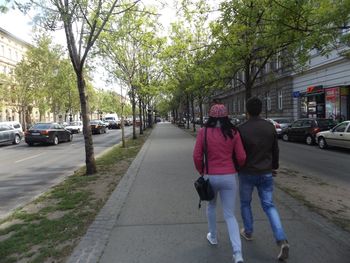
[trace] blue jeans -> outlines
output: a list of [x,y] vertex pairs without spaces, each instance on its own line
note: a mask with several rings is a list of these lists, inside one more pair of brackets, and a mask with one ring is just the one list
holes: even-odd
[[[209,175],[209,179],[212,187],[215,193],[215,198],[208,202],[207,211],[208,225],[209,231],[212,237],[215,238],[217,233],[216,226],[216,207],[217,195],[220,195],[224,218],[225,219],[232,248],[234,253],[241,253],[241,243],[238,223],[234,214],[237,192],[237,183],[236,174],[229,174],[225,175]],[[205,176],[208,177],[208,175]]]
[[275,238],[277,242],[287,239],[281,223],[280,217],[276,208],[273,201],[273,178],[271,173],[263,175],[251,175],[240,173],[239,176],[240,196],[241,210],[241,214],[243,221],[245,232],[249,234],[253,233],[253,217],[251,209],[252,194],[255,186],[257,188],[259,197],[262,207],[268,218]]

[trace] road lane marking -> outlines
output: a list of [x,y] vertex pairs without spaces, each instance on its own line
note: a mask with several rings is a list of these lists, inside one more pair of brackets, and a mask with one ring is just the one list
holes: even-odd
[[35,158],[45,153],[41,153],[36,155],[35,155],[19,160],[15,161],[15,163],[23,162],[24,161]]

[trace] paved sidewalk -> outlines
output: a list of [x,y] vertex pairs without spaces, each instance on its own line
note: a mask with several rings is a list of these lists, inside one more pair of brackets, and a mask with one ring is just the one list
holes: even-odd
[[[96,263],[200,263],[211,262],[215,263],[232,262],[231,248],[225,224],[220,207],[218,211],[218,233],[219,245],[215,247],[210,247],[206,239],[207,227],[205,212],[205,205],[198,211],[198,198],[193,186],[193,182],[197,177],[192,160],[192,152],[195,139],[184,131],[168,123],[159,123],[156,127],[114,192],[72,255],[68,262]],[[345,263],[350,262],[350,237],[349,233],[342,231],[310,211],[276,188],[275,198],[291,247],[289,262],[300,263]],[[255,240],[251,242],[242,241],[245,262],[254,263],[277,262],[276,258],[279,248],[275,245],[267,218],[255,199],[254,213],[255,217]],[[237,210],[236,214],[240,224],[239,206],[237,202]]]

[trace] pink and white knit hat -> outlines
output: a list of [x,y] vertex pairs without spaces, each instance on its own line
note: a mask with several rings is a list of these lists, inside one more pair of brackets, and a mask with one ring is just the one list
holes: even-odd
[[210,109],[209,114],[210,117],[220,118],[221,117],[226,117],[228,116],[228,112],[226,108],[223,104],[217,104],[213,105]]

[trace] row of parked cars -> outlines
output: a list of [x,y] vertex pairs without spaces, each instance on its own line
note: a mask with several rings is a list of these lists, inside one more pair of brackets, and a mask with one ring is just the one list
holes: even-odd
[[318,144],[321,149],[324,149],[330,146],[342,147],[350,149],[350,121],[346,121],[339,123],[336,122],[332,119],[319,118],[313,119],[305,118],[294,121],[284,118],[270,118],[269,121],[275,126],[277,134],[285,141],[299,141],[304,142],[309,145]]
[[[24,136],[24,140],[30,147],[36,143],[52,144],[56,145],[61,142],[72,141],[74,133],[79,133],[83,131],[83,126],[81,121],[75,121],[65,125],[58,123],[37,123],[32,126],[24,132],[20,123],[15,121],[9,122],[0,122],[0,144],[9,143],[15,144],[19,144]],[[91,130],[93,134],[101,134],[107,132],[108,127],[106,123],[100,120],[91,120],[90,123]]]

